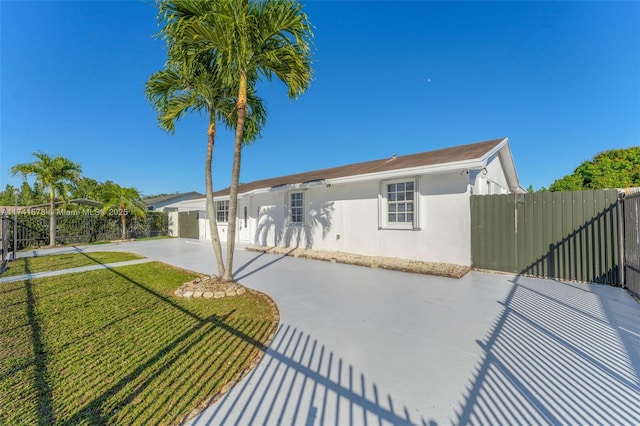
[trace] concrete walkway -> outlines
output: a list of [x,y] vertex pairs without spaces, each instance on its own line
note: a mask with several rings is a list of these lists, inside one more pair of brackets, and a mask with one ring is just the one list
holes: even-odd
[[26,274],[24,275],[4,277],[0,277],[0,284],[18,281],[34,279],[61,275],[73,273],[77,273],[103,269],[109,269],[117,267],[126,266],[150,262],[150,259],[138,259],[134,260],[86,266],[66,269],[60,270]]
[[[455,280],[263,254],[237,250],[235,278],[246,286],[268,293],[280,308],[281,324],[277,335],[258,367],[227,394],[192,421],[194,425],[249,424],[281,425],[368,424],[637,424],[640,414],[640,307],[623,289],[474,272]],[[180,239],[173,239],[58,249],[53,251],[127,251],[210,275],[216,269],[210,244]]]

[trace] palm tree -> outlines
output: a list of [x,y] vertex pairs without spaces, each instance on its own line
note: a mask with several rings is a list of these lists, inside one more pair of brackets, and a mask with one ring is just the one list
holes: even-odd
[[[237,121],[233,86],[225,85],[221,80],[215,51],[198,50],[198,42],[184,36],[182,29],[200,20],[210,12],[212,3],[200,1],[165,1],[159,5],[159,21],[163,27],[158,35],[167,41],[168,57],[166,68],[153,74],[146,84],[146,96],[157,111],[160,127],[171,133],[175,133],[175,122],[188,112],[203,112],[208,115],[207,148],[205,163],[205,177],[207,209],[213,249],[216,258],[218,274],[222,278],[226,273],[217,224],[216,213],[213,198],[213,182],[211,170],[218,119],[227,127],[232,127]],[[261,101],[252,90],[248,96],[252,115],[246,122],[247,142],[257,138],[266,119],[266,111]]]
[[9,170],[13,176],[19,173],[26,179],[27,176],[35,176],[37,185],[49,192],[50,237],[50,246],[55,246],[56,232],[55,199],[57,194],[63,197],[71,184],[78,179],[81,172],[81,167],[76,163],[64,157],[60,156],[52,157],[44,152],[36,152],[31,154],[38,159],[31,163],[24,163],[15,165]]
[[313,35],[310,23],[300,4],[292,0],[219,0],[208,3],[209,11],[200,18],[180,27],[179,32],[184,39],[194,40],[194,51],[211,51],[216,53],[223,82],[237,89],[236,103],[237,115],[234,144],[234,156],[230,188],[229,221],[227,251],[227,267],[222,281],[232,281],[233,257],[235,241],[237,201],[245,121],[249,114],[247,98],[249,92],[259,78],[271,81],[274,76],[287,86],[289,98],[294,99],[306,91],[312,81],[311,56],[311,43]]
[[102,211],[102,215],[119,215],[121,222],[121,239],[124,240],[127,238],[126,231],[126,217],[131,214],[144,218],[146,214],[145,206],[141,203],[141,196],[136,188],[126,188],[114,183],[109,183],[106,187],[104,193],[104,205]]

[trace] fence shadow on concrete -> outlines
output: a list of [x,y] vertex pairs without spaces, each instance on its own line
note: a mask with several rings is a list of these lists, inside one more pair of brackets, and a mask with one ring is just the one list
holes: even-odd
[[617,232],[607,232],[607,227],[610,231],[614,229],[612,225],[617,219],[617,204],[612,204],[591,219],[582,224],[558,241],[549,244],[547,252],[518,272],[522,274],[545,277],[557,277],[568,280],[588,281],[615,285],[620,283]]
[[466,390],[465,398],[456,414],[458,424],[636,424],[640,416],[640,345],[639,306],[622,290],[606,286],[570,284],[553,281],[541,281],[518,277],[513,282],[513,287],[503,303],[504,309],[486,340],[478,343],[484,352],[484,356]]
[[259,366],[244,380],[208,410],[202,413],[193,420],[196,425],[242,424],[298,424],[302,425],[327,424],[425,425],[434,423],[412,414],[409,409],[378,388],[376,384],[368,381],[363,373],[358,371],[312,336],[289,325],[281,325],[271,346],[267,348]]

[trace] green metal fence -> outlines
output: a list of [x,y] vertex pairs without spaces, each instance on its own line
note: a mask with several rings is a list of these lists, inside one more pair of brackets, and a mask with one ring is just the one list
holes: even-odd
[[596,191],[547,192],[501,195],[476,195],[471,197],[471,241],[472,263],[475,268],[492,270],[559,279],[604,283],[617,285],[621,284],[619,250],[619,208],[616,190],[600,190]]
[[[73,244],[115,240],[121,238],[121,221],[119,216],[102,216],[96,213],[89,214],[81,211],[76,214],[72,212],[56,216],[56,244]],[[16,242],[18,250],[27,248],[44,246],[49,244],[49,224],[50,218],[48,214],[23,213],[17,215]],[[168,235],[168,215],[164,213],[149,212],[145,219],[130,215],[127,219],[127,238],[138,238]],[[8,237],[13,245],[13,218],[9,223]]]

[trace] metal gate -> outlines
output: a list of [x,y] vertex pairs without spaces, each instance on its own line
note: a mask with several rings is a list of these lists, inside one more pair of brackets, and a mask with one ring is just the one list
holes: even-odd
[[619,230],[619,207],[617,190],[599,190],[595,191],[555,192],[539,192],[520,195],[471,195],[471,243],[472,263],[475,268],[552,278],[621,285],[622,271],[619,253],[621,248]]
[[623,203],[624,205],[624,265],[625,285],[629,290],[637,295],[640,295],[640,193],[625,196]]
[[186,212],[178,212],[178,219],[179,237],[184,238],[199,238],[199,222],[198,224],[199,212],[197,211],[190,211]]

